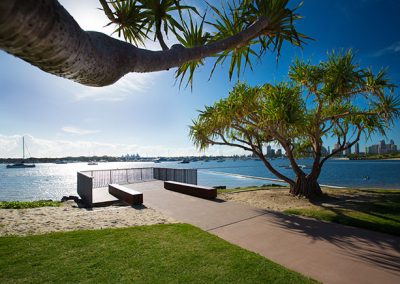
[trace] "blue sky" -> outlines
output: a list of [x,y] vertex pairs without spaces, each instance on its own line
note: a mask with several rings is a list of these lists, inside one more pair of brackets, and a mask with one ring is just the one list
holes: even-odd
[[[87,87],[46,73],[17,58],[0,51],[0,157],[20,157],[20,136],[26,135],[31,155],[37,157],[57,157],[71,155],[119,155],[129,153],[138,153],[143,156],[153,156],[196,155],[203,154],[194,148],[188,136],[188,126],[197,115],[198,110],[227,95],[234,83],[228,80],[228,66],[223,66],[217,69],[212,78],[208,80],[212,60],[207,60],[205,68],[196,73],[193,91],[175,86],[174,70],[144,74],[129,74],[112,86],[101,88]],[[255,64],[253,71],[247,70],[240,79],[254,85],[285,80],[289,65],[293,58],[298,57],[315,63],[326,58],[326,52],[333,49],[352,48],[357,54],[357,59],[362,66],[370,66],[375,70],[387,66],[390,77],[395,84],[400,85],[400,33],[398,29],[398,16],[400,12],[400,1],[394,0],[306,0],[298,12],[305,17],[298,25],[298,30],[315,39],[300,49],[285,45],[282,50],[278,65],[275,60],[275,54],[267,54],[261,62]],[[108,22],[102,12],[96,9],[100,6],[97,1],[61,0],[61,4],[65,7],[84,29],[102,31],[110,35],[111,30],[102,28]],[[226,155],[238,152],[234,149],[213,147],[206,154]],[[393,130],[388,133],[388,139],[394,139],[396,144],[400,144],[399,121]],[[374,137],[367,144],[375,143],[383,137]],[[328,140],[326,145],[331,146],[335,142]],[[200,6],[199,1],[188,1]],[[299,1],[290,1],[293,7]],[[159,48],[150,43],[149,48]],[[361,147],[366,143],[362,140]]]

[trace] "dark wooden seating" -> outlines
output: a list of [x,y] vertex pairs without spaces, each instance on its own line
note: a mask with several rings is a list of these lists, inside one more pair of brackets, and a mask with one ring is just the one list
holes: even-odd
[[171,181],[165,181],[164,183],[164,187],[165,189],[185,194],[189,195],[206,199],[215,199],[217,196],[217,190],[214,188],[201,186],[190,184]]
[[134,190],[117,184],[109,184],[109,193],[117,198],[122,201],[131,205],[139,205],[143,203],[143,193]]

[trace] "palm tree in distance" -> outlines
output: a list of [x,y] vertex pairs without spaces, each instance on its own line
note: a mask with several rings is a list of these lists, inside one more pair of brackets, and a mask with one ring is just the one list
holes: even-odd
[[[381,70],[375,74],[369,69],[359,67],[354,61],[354,54],[350,51],[337,53],[332,52],[326,61],[315,65],[297,60],[290,68],[289,75],[291,81],[275,84],[269,84],[253,87],[243,83],[238,83],[226,98],[206,107],[193,122],[190,131],[191,138],[199,149],[204,149],[213,145],[224,145],[240,148],[253,153],[260,159],[271,173],[289,184],[291,194],[311,198],[322,194],[318,180],[325,162],[330,158],[351,147],[360,140],[362,133],[368,137],[375,132],[385,135],[386,130],[393,126],[394,120],[400,117],[400,96],[394,93],[395,87],[387,78],[385,72]],[[263,146],[270,143],[279,144],[285,151],[294,175],[293,179],[282,173],[268,161],[263,150]],[[335,138],[339,147],[323,157],[323,139],[329,137]],[[297,164],[296,157],[310,156],[314,160],[308,173]]]

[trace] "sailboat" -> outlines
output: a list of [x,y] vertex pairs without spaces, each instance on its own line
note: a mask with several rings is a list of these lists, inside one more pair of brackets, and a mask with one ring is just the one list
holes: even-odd
[[22,139],[23,157],[22,162],[8,165],[5,167],[10,168],[31,168],[35,167],[35,164],[26,164],[23,162],[25,158],[25,148],[24,137],[22,137]]

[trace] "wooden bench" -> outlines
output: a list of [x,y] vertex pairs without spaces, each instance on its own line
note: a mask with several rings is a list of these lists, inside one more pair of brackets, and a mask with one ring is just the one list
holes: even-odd
[[108,189],[110,194],[114,196],[120,200],[131,205],[138,205],[143,204],[143,193],[134,190],[117,184],[109,184]]
[[214,188],[201,186],[190,184],[171,181],[165,181],[164,183],[164,187],[165,189],[185,194],[189,195],[206,199],[215,199],[217,196],[217,190]]

